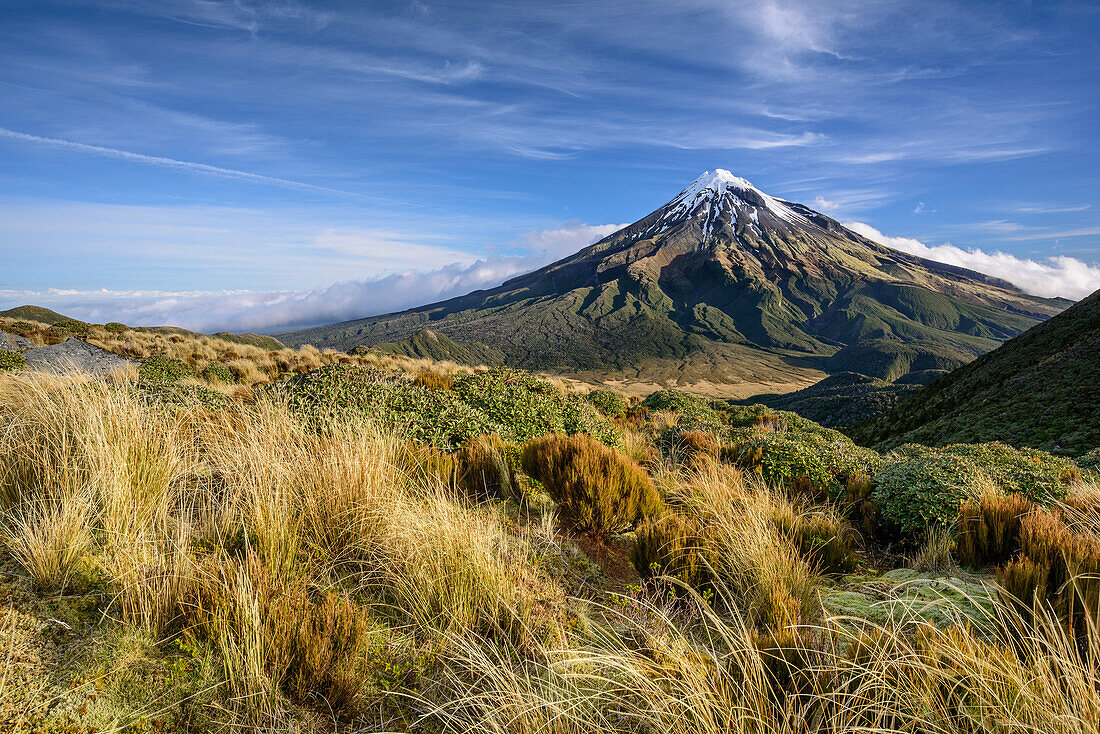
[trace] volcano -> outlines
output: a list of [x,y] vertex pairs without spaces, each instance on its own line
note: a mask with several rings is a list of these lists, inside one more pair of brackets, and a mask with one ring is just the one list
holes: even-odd
[[1071,301],[1030,296],[1005,281],[973,271],[916,257],[873,242],[809,207],[771,196],[727,170],[704,173],[658,210],[573,255],[493,288],[411,310],[277,335],[285,343],[344,349],[409,338],[426,327],[457,341],[479,343],[502,351],[509,365],[625,384],[693,386],[701,391],[737,397],[804,386],[832,373],[851,371],[891,380],[913,371],[950,369],[969,361],[1068,307]]

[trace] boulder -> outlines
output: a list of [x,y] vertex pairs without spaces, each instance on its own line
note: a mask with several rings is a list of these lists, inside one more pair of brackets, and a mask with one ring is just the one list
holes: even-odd
[[56,373],[69,372],[83,372],[94,377],[105,377],[113,371],[137,363],[74,337],[61,343],[27,350],[23,354],[27,364],[27,369]]

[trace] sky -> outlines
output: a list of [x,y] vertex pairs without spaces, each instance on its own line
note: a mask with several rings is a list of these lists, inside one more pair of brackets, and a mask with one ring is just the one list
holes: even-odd
[[271,331],[395,311],[490,286],[571,253],[658,208],[705,170],[726,168],[773,195],[806,204],[887,245],[998,275],[1037,295],[1079,298],[1100,287],[1100,7],[1094,0],[1028,2],[639,0],[587,2],[331,2],[222,0],[0,0],[0,308],[35,302],[90,321],[178,325],[199,330]]

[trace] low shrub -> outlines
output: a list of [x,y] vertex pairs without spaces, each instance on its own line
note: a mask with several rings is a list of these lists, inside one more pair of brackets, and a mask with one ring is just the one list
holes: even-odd
[[89,333],[91,326],[87,323],[73,319],[67,319],[57,322],[51,325],[48,330],[51,334],[61,337],[73,336],[82,337],[86,337]]
[[747,428],[751,427],[778,432],[806,432],[810,433],[823,432],[842,435],[832,429],[828,429],[813,421],[803,417],[794,412],[778,410],[759,404],[749,406],[727,406],[724,415],[727,424],[734,428]]
[[685,418],[697,419],[707,424],[721,425],[721,417],[708,400],[701,396],[670,389],[657,391],[651,394],[640,405],[650,411],[669,411],[678,413]]
[[1077,458],[1075,462],[1080,469],[1093,477],[1100,479],[1100,446]]
[[0,371],[15,371],[25,369],[27,365],[26,361],[22,354],[16,351],[0,350]]
[[747,469],[757,471],[770,486],[793,488],[819,498],[840,496],[849,478],[873,474],[883,461],[876,451],[860,447],[836,431],[808,432],[778,431],[751,429],[736,429],[730,443],[723,453],[726,458]]
[[119,322],[109,322],[103,326],[104,330],[110,333],[116,334],[124,332],[128,330],[127,326]]
[[228,366],[219,362],[212,362],[203,369],[200,375],[204,379],[210,382],[233,383],[236,381],[235,376]]
[[605,443],[612,444],[617,443],[618,435],[613,426],[604,421],[592,405],[575,397],[565,395],[553,385],[523,371],[504,368],[497,368],[481,373],[461,376],[454,381],[454,392],[467,404],[477,409],[504,428],[502,435],[519,443],[523,443],[534,437],[554,433],[584,433],[596,436]]
[[195,371],[191,366],[181,360],[162,355],[153,355],[143,362],[138,371],[140,380],[155,382],[175,382],[187,378],[195,377]]
[[592,391],[586,396],[587,400],[599,410],[604,415],[609,417],[620,418],[626,415],[628,404],[626,398],[621,394],[611,390],[601,389],[597,389]]
[[1035,505],[1025,497],[997,492],[985,492],[978,499],[965,501],[959,508],[957,526],[956,555],[960,562],[973,568],[980,568],[1006,562],[1014,556],[1020,546],[1019,535],[1021,521],[1025,515],[1035,509]]
[[518,453],[518,447],[505,441],[497,434],[480,435],[472,440],[455,455],[458,485],[470,496],[476,499],[519,499],[520,493],[514,459]]
[[524,448],[521,461],[523,469],[528,475],[542,483],[563,512],[578,528],[603,535],[628,529],[659,510],[661,502],[652,480],[643,468],[616,449],[605,446],[591,436],[580,434],[572,436],[553,434],[531,440]]
[[999,486],[1002,492],[1021,495],[1038,504],[1046,505],[1065,496],[1068,484],[1080,478],[1079,468],[1073,461],[1031,448],[1018,449],[999,442],[978,444],[957,444],[948,446],[943,450],[971,461]]
[[931,525],[947,527],[955,521],[961,504],[977,495],[977,489],[984,475],[974,463],[963,457],[938,449],[907,446],[903,451],[886,456],[886,465],[877,473],[872,498],[878,506],[882,518],[903,534],[912,538],[920,535]]

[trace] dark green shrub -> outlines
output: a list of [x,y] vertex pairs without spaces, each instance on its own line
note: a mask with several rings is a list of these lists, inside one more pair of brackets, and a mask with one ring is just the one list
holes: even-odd
[[1012,558],[1020,547],[1019,535],[1021,522],[1024,516],[1035,509],[1035,505],[1024,496],[998,493],[985,493],[979,499],[965,502],[959,508],[955,555],[962,564],[975,568],[1004,563]]
[[21,353],[16,351],[0,350],[0,371],[15,371],[25,369],[27,364],[25,359]]
[[723,451],[724,457],[745,468],[758,472],[771,486],[792,488],[817,497],[840,497],[850,478],[873,474],[882,463],[881,457],[872,450],[860,447],[839,432],[828,430],[813,433],[788,431],[782,432],[752,428],[734,430],[731,442]]
[[553,434],[533,439],[525,445],[521,458],[523,471],[543,484],[552,498],[576,527],[603,535],[628,529],[660,509],[660,499],[651,479],[644,469],[617,450],[606,446],[593,437],[583,434],[571,435]]
[[606,443],[616,443],[617,434],[613,427],[603,421],[591,405],[576,398],[563,395],[556,387],[525,372],[506,368],[496,368],[479,374],[463,375],[454,381],[454,391],[464,402],[482,412],[505,429],[502,436],[522,443],[534,437],[552,433],[586,433],[597,436]]
[[175,382],[186,378],[195,377],[195,371],[191,366],[181,360],[161,355],[152,355],[142,364],[138,371],[140,379],[144,381]]
[[942,450],[922,447],[915,449],[907,447],[903,453],[887,455],[887,464],[877,473],[873,498],[880,510],[882,518],[904,534],[912,538],[921,535],[931,525],[949,526],[956,519],[960,504],[975,497],[983,473],[974,463],[965,458]]
[[1016,449],[1001,442],[977,444],[958,444],[947,446],[944,450],[973,462],[1006,493],[1021,495],[1038,504],[1046,505],[1065,496],[1069,483],[1080,478],[1079,468],[1073,461],[1035,449],[1028,448]]
[[1090,476],[1100,478],[1100,448],[1095,448],[1075,460],[1080,469],[1090,474]]
[[505,441],[497,434],[480,435],[472,440],[455,455],[458,485],[470,496],[476,499],[518,499],[521,495],[517,478],[517,473],[511,458],[518,452],[518,447]]
[[48,330],[53,335],[61,337],[73,336],[80,337],[87,337],[91,326],[87,323],[73,319],[65,319],[51,325]]
[[609,417],[620,418],[624,416],[628,407],[627,399],[619,393],[610,390],[602,389],[598,389],[591,392],[586,396],[588,401],[593,405],[604,415]]
[[224,364],[217,362],[212,362],[205,367],[201,373],[201,377],[210,382],[234,383],[236,379],[232,371]]
[[128,330],[127,326],[119,322],[110,322],[104,325],[104,330],[110,333],[120,333]]
[[37,330],[37,328],[34,323],[22,320],[11,323],[7,330],[25,336]]
[[651,394],[640,404],[651,411],[656,410],[663,410],[675,412],[686,418],[698,419],[706,423],[717,425],[721,424],[721,417],[708,400],[704,397],[675,390],[661,390]]

